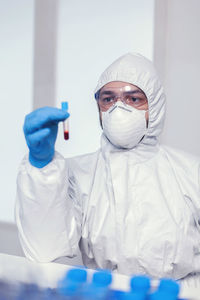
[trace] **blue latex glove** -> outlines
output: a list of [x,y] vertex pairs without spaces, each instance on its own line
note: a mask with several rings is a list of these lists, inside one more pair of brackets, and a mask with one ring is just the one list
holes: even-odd
[[54,150],[56,138],[57,137],[58,125],[59,122],[64,120],[69,117],[69,113],[61,109],[56,108],[52,107],[44,107],[36,110],[32,112],[26,116],[23,128],[27,144],[29,148],[29,160],[32,165],[38,168],[41,168],[48,164],[53,158],[55,150]]

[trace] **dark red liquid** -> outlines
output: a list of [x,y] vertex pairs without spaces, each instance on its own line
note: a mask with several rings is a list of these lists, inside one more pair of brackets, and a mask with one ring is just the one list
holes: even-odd
[[66,131],[64,133],[64,139],[67,140],[69,139],[69,133],[70,132]]

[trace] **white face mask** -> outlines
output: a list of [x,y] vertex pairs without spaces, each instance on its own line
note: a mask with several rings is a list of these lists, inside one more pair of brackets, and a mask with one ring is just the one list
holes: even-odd
[[117,147],[120,148],[130,149],[135,147],[140,141],[146,133],[147,129],[146,127],[145,110],[139,110],[129,105],[124,105],[124,103],[118,100],[115,105],[105,112],[102,112],[102,124],[104,133],[111,143]]

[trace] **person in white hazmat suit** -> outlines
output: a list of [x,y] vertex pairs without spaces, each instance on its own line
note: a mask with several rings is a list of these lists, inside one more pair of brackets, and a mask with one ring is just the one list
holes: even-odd
[[[84,265],[90,268],[100,268],[109,269],[124,274],[146,274],[155,278],[168,277],[179,279],[200,274],[200,183],[199,160],[192,155],[159,144],[158,138],[163,128],[165,112],[165,95],[152,63],[141,55],[129,53],[119,58],[104,71],[99,80],[95,93],[103,129],[100,149],[94,153],[66,159],[54,150],[56,135],[50,140],[49,135],[57,129],[49,131],[50,126],[66,118],[53,116],[55,108],[41,108],[27,116],[25,120],[24,130],[30,153],[23,160],[20,166],[17,183],[16,220],[22,246],[26,256],[30,259],[42,262],[48,262],[64,256],[73,257],[80,248]],[[53,145],[50,158],[45,159],[45,152]],[[45,149],[44,154],[40,148],[41,144]],[[36,140],[32,141],[36,135]]]

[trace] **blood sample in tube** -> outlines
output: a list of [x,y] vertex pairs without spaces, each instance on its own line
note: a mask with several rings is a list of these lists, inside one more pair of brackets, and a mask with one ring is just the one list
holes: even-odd
[[[67,140],[69,139],[69,124],[68,117],[67,119],[63,121],[63,127],[64,135],[64,139]],[[61,105],[62,109],[66,111],[68,111],[68,102],[62,102]]]

